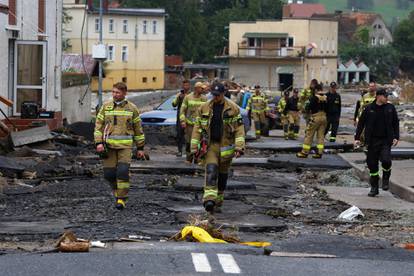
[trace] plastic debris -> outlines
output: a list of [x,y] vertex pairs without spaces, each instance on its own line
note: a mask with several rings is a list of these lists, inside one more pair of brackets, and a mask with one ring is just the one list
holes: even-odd
[[102,248],[106,248],[106,244],[100,241],[91,241],[90,244],[91,247]]
[[339,220],[352,221],[359,216],[365,217],[361,210],[357,207],[356,206],[352,206],[340,214],[338,217]]

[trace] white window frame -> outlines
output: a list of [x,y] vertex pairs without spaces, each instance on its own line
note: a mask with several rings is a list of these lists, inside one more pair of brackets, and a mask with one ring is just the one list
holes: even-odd
[[157,23],[159,23],[155,20],[153,20],[152,25],[153,29],[152,27],[153,34],[157,34]]
[[[47,54],[47,41],[32,41],[16,40],[14,47],[14,75],[13,100],[14,98],[13,105],[13,115],[19,116],[22,114],[17,112],[17,89],[36,89],[41,90],[42,96],[42,108],[46,108],[47,102],[47,67],[48,63]],[[42,48],[43,52],[42,56],[43,60],[42,69],[42,85],[20,85],[17,83],[18,65],[18,45],[42,45],[43,49]]]
[[[111,44],[108,44],[108,61],[115,61],[115,45]],[[110,49],[112,46],[112,57],[111,55],[111,51]]]
[[109,18],[108,23],[108,29],[109,33],[114,33],[114,20],[113,18]]
[[100,20],[99,18],[95,18],[94,21],[94,28],[96,33],[98,33],[100,30]]
[[122,63],[123,62],[128,62],[128,45],[122,45],[121,56]]
[[379,45],[385,45],[385,41],[384,37],[381,37],[378,39]]
[[123,19],[122,29],[123,33],[128,33],[128,19]]
[[372,46],[376,46],[377,45],[377,41],[376,37],[372,37],[371,40],[371,44]]
[[143,34],[147,34],[148,21],[147,20],[143,20]]

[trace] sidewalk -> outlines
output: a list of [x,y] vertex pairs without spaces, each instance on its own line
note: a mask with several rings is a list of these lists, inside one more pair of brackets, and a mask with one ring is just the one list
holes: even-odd
[[[403,199],[414,203],[414,161],[411,159],[407,159],[405,160],[393,160],[392,171],[390,182],[390,191],[394,194]],[[369,174],[365,161],[365,154],[360,152],[356,153],[345,153],[339,154],[343,159],[349,162],[351,166],[355,169],[359,177],[364,180],[368,180]]]

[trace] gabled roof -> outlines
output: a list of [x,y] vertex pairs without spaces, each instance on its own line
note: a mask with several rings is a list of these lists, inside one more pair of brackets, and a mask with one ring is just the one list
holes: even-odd
[[338,72],[369,72],[370,70],[369,68],[364,62],[360,61],[356,64],[352,59],[348,61],[349,62],[339,64],[338,68]]
[[312,16],[314,14],[325,14],[326,12],[325,6],[322,4],[309,4],[303,3],[305,4],[289,4],[284,6],[283,11],[283,17],[293,17],[308,18]]
[[371,26],[374,22],[374,21],[378,19],[382,19],[381,15],[373,13],[359,12],[353,12],[351,13],[345,13],[338,16],[339,22],[339,36],[340,41],[348,41],[353,39],[353,36],[359,27],[366,26]]

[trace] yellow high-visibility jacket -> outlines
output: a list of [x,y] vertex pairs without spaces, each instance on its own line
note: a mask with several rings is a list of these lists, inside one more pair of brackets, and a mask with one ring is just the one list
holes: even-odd
[[134,142],[139,150],[143,149],[145,142],[145,138],[142,127],[138,109],[136,105],[124,99],[124,101],[118,105],[111,101],[104,103],[96,117],[95,131],[94,133],[95,143],[101,143],[105,142],[109,148],[118,149],[132,148]]
[[[232,159],[236,150],[239,151],[244,151],[245,147],[245,134],[243,120],[238,106],[230,100],[225,98],[222,117],[223,119],[223,132],[220,144],[220,155],[221,159],[226,160]],[[207,134],[209,140],[208,144],[210,144],[210,132],[213,114],[213,100],[210,100],[199,107],[197,114],[197,120],[193,130],[191,142],[191,152],[195,153],[197,150],[201,140],[203,131]]]
[[204,95],[200,95],[200,97],[195,97],[194,93],[190,93],[189,95],[185,96],[185,97],[181,106],[180,113],[180,122],[182,123],[184,122],[190,125],[194,125],[196,121],[196,116],[197,110],[203,103],[207,102],[207,97]]

